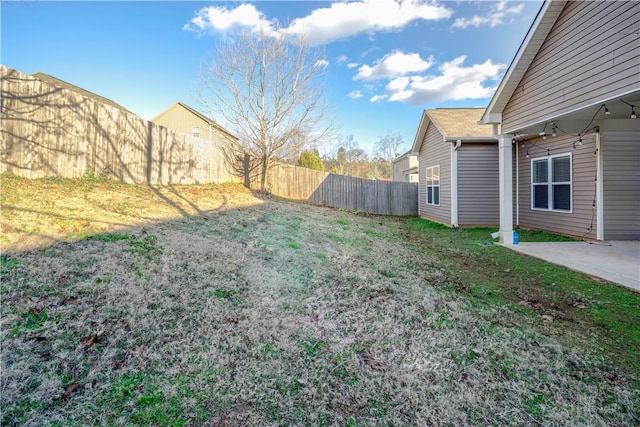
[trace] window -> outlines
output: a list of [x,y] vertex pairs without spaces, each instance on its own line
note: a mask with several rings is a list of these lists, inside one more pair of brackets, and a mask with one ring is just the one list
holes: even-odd
[[572,208],[572,181],[571,177],[572,165],[572,159],[571,154],[562,154],[532,160],[532,209],[571,212]]
[[426,187],[427,195],[426,199],[428,205],[439,205],[440,185],[440,170],[439,166],[434,166],[426,168]]
[[192,136],[195,137],[199,137],[200,135],[200,131],[199,127],[193,127],[192,130]]

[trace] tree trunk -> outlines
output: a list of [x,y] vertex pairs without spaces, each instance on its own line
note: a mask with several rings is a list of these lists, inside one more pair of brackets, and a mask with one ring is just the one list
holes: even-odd
[[269,159],[265,153],[262,158],[262,162],[261,179],[260,183],[261,185],[261,190],[264,191],[266,190],[266,180],[268,167],[268,163]]

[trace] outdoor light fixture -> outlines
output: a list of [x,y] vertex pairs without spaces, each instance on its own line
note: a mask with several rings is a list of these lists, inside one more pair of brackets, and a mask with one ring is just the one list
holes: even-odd
[[546,139],[546,133],[547,132],[543,131],[539,133],[539,137],[540,136],[544,139]]
[[527,148],[526,154],[526,158],[529,158],[529,149]]
[[582,137],[579,135],[578,145],[582,145],[583,141],[582,142]]
[[631,108],[631,114],[630,118],[632,119],[636,119],[636,113],[634,107],[635,109],[635,105],[632,105]]
[[554,123],[552,121],[552,136],[555,137],[556,135],[556,127]]
[[609,110],[606,106],[606,104],[603,104],[603,106],[605,110],[605,115],[610,115],[610,111]]

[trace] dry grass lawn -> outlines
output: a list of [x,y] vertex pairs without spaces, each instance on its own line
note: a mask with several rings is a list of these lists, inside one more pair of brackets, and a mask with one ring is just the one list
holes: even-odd
[[[587,425],[630,426],[640,423],[638,378],[611,362],[597,343],[600,335],[584,336],[573,344],[556,335],[546,322],[509,305],[480,303],[461,290],[471,283],[453,283],[449,265],[438,255],[444,248],[425,245],[427,231],[409,227],[407,219],[357,215],[349,212],[259,197],[236,185],[153,188],[104,182],[42,180],[32,181],[2,176],[1,387],[2,425],[315,425],[319,426],[412,425]],[[452,232],[451,241],[463,235]]]

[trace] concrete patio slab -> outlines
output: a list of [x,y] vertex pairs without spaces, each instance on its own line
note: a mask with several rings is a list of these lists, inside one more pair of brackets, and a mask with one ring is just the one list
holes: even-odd
[[552,242],[548,243],[528,242],[504,246],[518,252],[533,256],[540,259],[616,283],[640,292],[640,241],[610,241],[608,242]]

